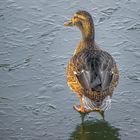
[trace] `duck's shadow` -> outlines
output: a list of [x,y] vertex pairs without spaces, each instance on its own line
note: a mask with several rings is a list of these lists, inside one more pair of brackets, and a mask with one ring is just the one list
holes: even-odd
[[120,140],[119,133],[119,129],[114,127],[115,126],[111,126],[108,122],[101,120],[97,120],[99,121],[87,121],[79,125],[77,125],[74,131],[74,133],[73,131],[70,137],[69,140]]

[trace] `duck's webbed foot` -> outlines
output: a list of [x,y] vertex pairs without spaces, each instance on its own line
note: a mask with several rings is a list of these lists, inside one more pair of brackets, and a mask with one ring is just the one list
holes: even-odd
[[100,112],[99,113],[101,116],[104,121],[104,110],[102,110],[102,109],[98,107],[94,107],[94,111],[96,112]]
[[84,106],[78,105],[74,105],[73,107],[77,112],[82,113],[86,113],[84,114],[91,112],[92,110],[84,108]]
[[81,105],[74,105],[73,107],[77,112],[81,113],[85,113],[85,114],[90,112],[94,110],[90,110],[92,109],[86,107],[83,102],[82,98],[83,96],[79,94],[80,104]]
[[93,111],[96,112],[100,112],[102,110],[98,107],[94,107]]

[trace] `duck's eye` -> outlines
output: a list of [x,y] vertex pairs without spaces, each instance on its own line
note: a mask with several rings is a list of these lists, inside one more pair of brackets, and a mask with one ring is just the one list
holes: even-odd
[[74,16],[74,19],[77,19],[78,17],[79,16]]

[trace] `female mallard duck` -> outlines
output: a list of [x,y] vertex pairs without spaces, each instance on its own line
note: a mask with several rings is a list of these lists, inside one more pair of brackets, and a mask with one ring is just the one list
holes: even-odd
[[67,82],[70,88],[76,93],[80,100],[80,105],[76,105],[75,104],[74,109],[81,113],[87,113],[92,111],[96,111],[103,115],[105,110],[106,110],[110,107],[111,103],[111,98],[113,93],[114,87],[116,87],[118,83],[119,75],[117,66],[115,61],[111,55],[107,52],[99,48],[95,42],[95,34],[93,21],[91,16],[88,12],[84,11],[77,11],[69,22],[64,23],[65,26],[72,26],[76,25],[80,30],[82,34],[82,38],[75,50],[73,57],[70,60],[67,66]]

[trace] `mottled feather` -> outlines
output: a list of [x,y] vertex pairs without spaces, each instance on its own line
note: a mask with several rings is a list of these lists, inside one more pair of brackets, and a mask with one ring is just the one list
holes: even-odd
[[97,50],[93,52],[87,49],[86,49],[76,54],[72,59],[72,60],[75,66],[76,70],[76,76],[79,82],[82,86],[85,89],[93,91],[103,91],[107,89],[110,85],[112,80],[113,74],[112,70],[114,66],[114,61],[111,55],[105,51]]

